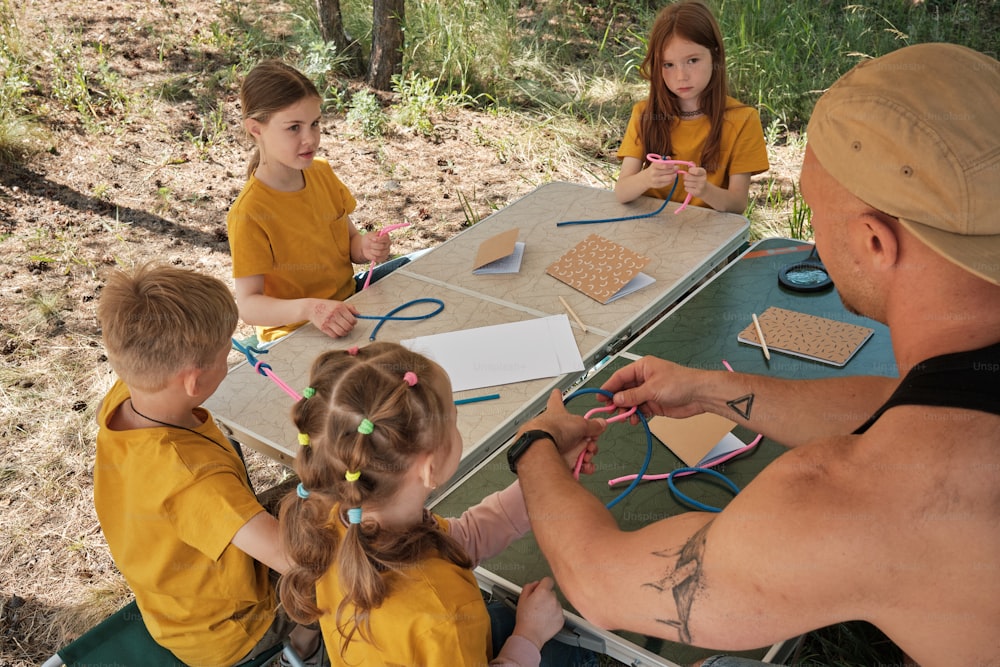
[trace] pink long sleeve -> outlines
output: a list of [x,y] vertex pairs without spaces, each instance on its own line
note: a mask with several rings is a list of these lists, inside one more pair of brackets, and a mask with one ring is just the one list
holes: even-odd
[[519,635],[512,635],[505,643],[498,656],[489,663],[490,667],[538,667],[541,657],[538,648],[529,640]]
[[515,540],[530,530],[530,524],[519,482],[517,480],[505,489],[492,494],[476,505],[468,509],[458,518],[448,518],[449,533],[464,547],[476,565],[498,554]]

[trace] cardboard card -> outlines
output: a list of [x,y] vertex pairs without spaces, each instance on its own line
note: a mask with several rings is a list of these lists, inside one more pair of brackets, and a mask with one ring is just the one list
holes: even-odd
[[650,259],[596,234],[592,234],[571,249],[546,269],[546,273],[603,304],[612,300],[620,290],[636,277]]
[[474,270],[482,268],[496,261],[509,256],[515,252],[517,239],[519,234],[519,228],[513,228],[492,237],[482,242],[477,252],[473,266]]
[[733,421],[713,413],[703,413],[688,418],[678,419],[659,416],[651,418],[648,423],[653,434],[689,467],[698,466],[707,456],[736,425]]
[[[844,366],[875,331],[871,328],[771,306],[758,319],[765,342],[770,351],[783,353],[837,366]],[[752,322],[737,335],[739,342],[760,346],[760,342]]]

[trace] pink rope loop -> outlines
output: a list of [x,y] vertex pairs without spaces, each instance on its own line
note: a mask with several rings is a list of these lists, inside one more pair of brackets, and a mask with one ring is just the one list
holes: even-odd
[[[634,406],[627,411],[613,416],[606,419],[606,423],[614,423],[623,421],[633,415],[636,411],[636,406]],[[585,419],[590,419],[595,414],[601,412],[612,412],[618,409],[617,406],[610,405],[593,408],[584,415]]]
[[[606,419],[606,423],[613,423],[623,421],[627,419],[636,412],[637,407],[633,406],[628,411],[618,414]],[[610,405],[593,408],[584,415],[584,419],[590,419],[594,414],[602,412],[611,412],[617,410],[617,406]],[[586,452],[586,448],[578,457],[573,470],[573,475],[575,479],[579,479]]]
[[411,387],[415,386],[418,382],[418,378],[416,374],[412,371],[408,371],[404,374],[403,379],[406,384]]

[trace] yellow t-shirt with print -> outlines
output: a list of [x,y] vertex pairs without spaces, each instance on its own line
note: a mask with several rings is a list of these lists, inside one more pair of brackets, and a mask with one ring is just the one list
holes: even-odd
[[[317,605],[324,613],[319,619],[324,641],[333,666],[398,666],[485,665],[490,658],[491,646],[490,618],[473,573],[437,556],[431,556],[408,568],[385,573],[389,580],[390,593],[381,606],[370,611],[371,643],[356,634],[345,652],[341,654],[342,637],[336,625],[336,611],[343,597],[335,565],[316,583]],[[339,522],[335,522],[342,541],[347,528]],[[447,531],[447,521],[435,515],[440,528]],[[339,510],[335,509],[330,516],[339,516]]]
[[[727,102],[720,148],[720,168],[707,174],[707,181],[721,188],[729,188],[729,174],[749,173],[754,175],[769,169],[766,144],[758,112],[730,97]],[[700,164],[702,150],[710,129],[710,121],[705,115],[697,118],[678,120],[671,132],[671,141],[673,146],[672,159],[683,160]],[[642,116],[648,104],[648,99],[634,105],[629,123],[624,137],[617,153],[617,158],[632,157],[643,161],[648,153],[662,154],[664,149],[652,146],[645,146],[640,134]],[[671,186],[647,190],[644,195],[664,199],[670,194]],[[687,194],[681,176],[671,199],[680,202],[684,200]],[[709,206],[699,198],[693,198],[690,204],[705,207]]]
[[[281,299],[316,298],[343,301],[355,292],[354,272],[350,254],[349,214],[356,208],[356,201],[347,188],[334,173],[326,160],[317,158],[303,173],[305,184],[303,189],[293,192],[277,191],[251,176],[226,216],[234,278],[264,275],[264,295]],[[257,327],[258,340],[269,341],[281,337],[306,322],[297,322],[275,327]]]
[[118,431],[108,428],[110,418],[129,400],[129,388],[119,380],[106,395],[100,410],[94,478],[94,500],[98,517],[114,560],[134,594],[144,622],[152,637],[186,664],[196,666],[232,665],[256,646],[274,620],[277,603],[266,567],[230,543],[236,533],[249,519],[264,510],[251,492],[242,461],[208,414],[196,433],[168,427]]

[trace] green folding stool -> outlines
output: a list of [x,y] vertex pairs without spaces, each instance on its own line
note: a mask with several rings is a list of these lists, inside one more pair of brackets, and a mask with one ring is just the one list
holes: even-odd
[[[147,630],[137,605],[133,601],[60,650],[45,662],[41,667],[56,667],[63,665],[70,667],[87,667],[97,665],[117,665],[123,667],[186,667],[184,663],[178,660],[172,653],[155,642]],[[302,664],[290,647],[279,643],[257,658],[240,663],[237,667],[260,667],[266,664],[284,649],[292,665]]]

